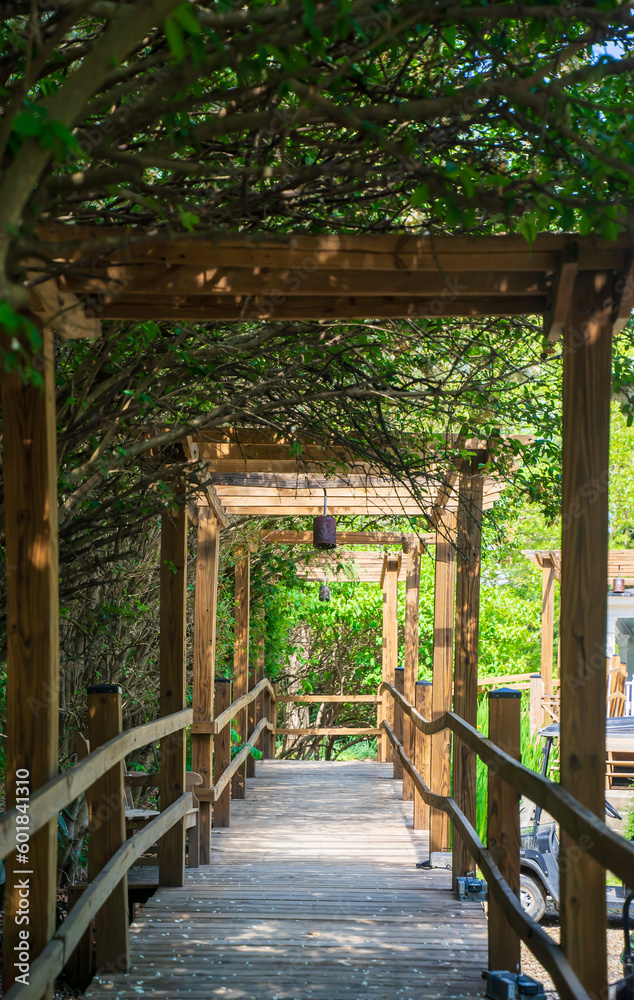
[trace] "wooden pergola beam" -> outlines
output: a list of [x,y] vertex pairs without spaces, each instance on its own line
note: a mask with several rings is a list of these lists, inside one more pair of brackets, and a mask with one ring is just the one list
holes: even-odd
[[[426,546],[434,543],[436,534],[410,535],[397,532],[345,531],[337,531],[337,545],[381,545],[388,546],[401,545],[405,552],[409,537],[415,537],[419,539],[422,545]],[[278,544],[312,544],[313,538],[313,531],[271,530],[262,530],[260,534],[260,540],[265,543]]]
[[[630,266],[631,241],[624,235],[612,243],[572,234],[539,234],[530,246],[521,235],[467,237],[389,236],[271,236],[252,238],[230,235],[220,238],[177,236],[171,242],[109,227],[46,226],[40,227],[40,236],[57,261],[81,264],[69,276],[59,279],[61,290],[89,303],[89,309],[104,319],[205,320],[239,321],[300,319],[393,318],[450,316],[537,315],[551,313],[550,330],[557,328],[565,307],[574,261],[580,272],[612,269],[625,276]],[[632,304],[629,292],[622,302]],[[103,255],[97,252],[101,240]]]
[[578,267],[578,248],[576,244],[572,246],[564,248],[561,255],[561,262],[554,279],[547,310],[544,316],[544,331],[547,341],[552,342],[558,340],[562,335],[565,322],[569,313]]

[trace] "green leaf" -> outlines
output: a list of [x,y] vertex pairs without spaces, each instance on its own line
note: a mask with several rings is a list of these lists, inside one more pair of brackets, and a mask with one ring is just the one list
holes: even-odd
[[186,53],[186,49],[183,31],[180,25],[172,18],[167,18],[164,24],[165,36],[170,50],[177,62],[181,62],[185,59]]
[[173,12],[172,17],[185,31],[192,35],[197,35],[201,33],[201,27],[194,15],[190,4],[184,3]]
[[534,218],[529,216],[525,216],[520,219],[519,226],[520,231],[524,236],[529,245],[532,245],[537,235],[537,227]]
[[430,190],[428,186],[424,184],[421,184],[414,189],[410,198],[410,204],[414,207],[419,207],[426,204],[429,204],[430,198]]

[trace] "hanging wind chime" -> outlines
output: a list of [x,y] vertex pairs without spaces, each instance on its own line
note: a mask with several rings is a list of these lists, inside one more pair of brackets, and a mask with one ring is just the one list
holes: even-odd
[[[324,487],[324,502],[323,515],[317,516],[313,519],[313,546],[318,549],[334,549],[336,546],[336,521],[334,517],[327,514],[327,492]],[[321,583],[319,590],[319,601],[330,601],[331,597],[329,586],[325,583]]]
[[319,549],[332,549],[336,548],[336,520],[333,516],[327,515],[327,492],[324,487],[324,500],[323,515],[316,516],[313,520],[313,547]]

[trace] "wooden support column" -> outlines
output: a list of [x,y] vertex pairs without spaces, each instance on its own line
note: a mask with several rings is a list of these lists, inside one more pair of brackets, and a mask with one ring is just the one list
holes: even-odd
[[[44,381],[44,388],[23,382],[18,371],[0,373],[2,397],[4,488],[6,527],[7,692],[6,772],[6,808],[16,805],[17,775],[27,783],[21,785],[21,801],[58,774],[58,703],[59,681],[56,416],[52,333],[45,329],[41,353],[32,358]],[[55,931],[56,893],[57,824],[54,818],[30,838],[29,865],[18,863],[14,852],[6,858],[3,983],[6,992],[22,971],[14,963],[20,928],[15,921],[20,902],[18,880],[28,878],[30,895],[30,960],[37,958]],[[53,984],[41,996],[53,998]],[[33,353],[24,341],[28,355]]]
[[[460,472],[459,500],[457,523],[457,556],[454,691],[454,711],[472,726],[477,726],[477,690],[482,509],[484,477],[477,472],[478,462],[475,457],[468,468]],[[456,739],[454,749],[453,794],[457,804],[472,825],[476,826],[476,754],[460,741]],[[452,848],[453,858],[452,866],[454,883],[457,877],[475,869],[475,862],[459,836],[454,832]]]
[[[186,708],[187,546],[188,514],[184,507],[162,515],[161,526],[160,612],[160,642],[159,653],[160,675],[160,716],[166,716]],[[160,807],[163,811],[185,792],[186,749],[186,731],[182,730],[160,740]],[[185,873],[185,827],[183,818],[162,837],[159,843],[159,886],[183,886]]]
[[[514,895],[519,898],[520,865],[520,819],[519,794],[498,776],[494,768],[488,768],[487,847],[500,871]],[[520,735],[521,692],[507,687],[489,692],[489,739],[502,750],[517,760],[521,760]],[[521,951],[520,938],[512,928],[502,907],[490,896],[488,903],[488,944],[489,970],[506,970],[514,973],[520,971]]]
[[[564,331],[563,360],[563,477],[561,601],[561,713],[560,780],[564,789],[603,820],[605,803],[606,639],[607,600],[609,423],[611,390],[612,274],[580,272],[576,279],[571,309]],[[605,871],[564,833],[560,849],[561,941],[567,958],[589,995],[607,996]]]
[[[257,700],[250,703],[247,710],[247,736],[250,738],[256,726],[258,720],[257,711]],[[257,682],[257,662],[256,665],[249,664],[248,675],[248,690],[251,691],[255,686]],[[246,778],[254,778],[256,774],[255,759],[251,754],[246,761]]]
[[[276,721],[276,707],[274,699],[270,692],[267,690],[263,693],[262,708],[262,713],[274,727]],[[266,730],[263,734],[262,749],[264,759],[273,759],[275,756],[275,735],[273,730]]]
[[[88,881],[92,882],[126,839],[125,821],[124,761],[120,760],[93,784],[87,795],[90,819],[88,847]],[[95,916],[95,948],[97,973],[127,971],[129,967],[128,898],[126,873]],[[92,752],[123,731],[121,692],[120,685],[100,684],[88,688],[89,739]]]
[[[231,726],[229,723],[214,740],[214,782],[215,784],[231,763]],[[229,782],[214,805],[213,822],[214,827],[230,827],[231,791]],[[231,680],[227,678],[218,678],[215,682],[215,713],[217,717],[231,705]]]
[[[416,754],[416,767],[423,781],[430,787],[430,771],[432,738],[424,735],[421,731],[415,728]],[[428,681],[417,681],[415,688],[415,706],[418,712],[427,720],[431,720],[432,702],[432,684]],[[415,790],[414,795],[414,810],[413,829],[428,829],[430,824],[430,808],[421,797],[419,792]]]
[[[403,744],[404,714],[402,709],[398,704],[394,704],[394,721],[393,730],[400,743]],[[404,668],[395,668],[395,676],[394,685],[399,694],[404,695]],[[393,767],[393,779],[403,779],[403,768],[400,759],[394,754]]]
[[[420,542],[413,538],[408,540],[406,574],[405,620],[404,639],[404,695],[409,704],[414,705],[418,678],[419,656],[419,613],[421,554]],[[415,728],[411,725],[408,717],[403,718],[403,745],[407,755],[416,764],[416,747]],[[403,800],[412,800],[414,796],[414,786],[410,775],[403,773]]]
[[[554,641],[554,598],[555,568],[553,560],[545,556],[542,565],[542,601],[541,624],[541,673],[544,684],[544,694],[550,697],[553,693],[553,663]],[[544,716],[543,725],[548,721]]]
[[[260,636],[258,643],[258,647],[255,676],[256,684],[264,679],[264,667],[265,663],[264,646],[264,636]],[[265,715],[265,707],[264,696],[262,693],[258,698],[255,704],[255,717],[256,725]],[[259,741],[259,748],[262,750],[266,741],[267,733],[263,733]]]
[[[247,550],[236,554],[235,571],[235,613],[234,678],[234,700],[248,692],[249,676],[249,617],[250,595],[250,554]],[[244,798],[246,790],[246,762],[238,770],[232,781],[232,795],[236,798]],[[239,711],[235,727],[242,741],[246,742],[248,736],[247,709]]]
[[[454,642],[456,539],[456,515],[454,511],[444,509],[436,534],[435,568],[433,674],[431,719],[435,719],[451,710],[452,702]],[[430,787],[435,793],[447,796],[451,794],[451,734],[448,729],[431,737],[431,750]],[[430,817],[430,852],[450,851],[450,820],[442,811],[432,809]]]
[[544,710],[542,705],[544,693],[544,682],[541,674],[532,674],[530,678],[529,699],[529,729],[531,737],[535,736],[543,724],[544,714]]
[[[394,685],[398,657],[397,588],[400,565],[400,556],[387,554],[385,556],[381,583],[383,595],[383,632],[382,655],[382,679]],[[388,694],[384,694],[380,708],[381,719],[385,719],[392,728],[394,723],[394,706],[392,697]],[[394,757],[392,748],[387,736],[383,734],[377,739],[377,747],[381,749],[377,758],[385,762],[392,762]]]
[[[200,506],[198,512],[193,671],[193,721],[211,723],[214,713],[214,694],[216,625],[219,545],[219,528],[217,520],[208,508]],[[192,769],[203,777],[202,788],[212,788],[212,768],[213,738],[210,733],[192,733]],[[210,801],[199,801],[199,838],[200,864],[211,863],[211,830],[212,808]]]

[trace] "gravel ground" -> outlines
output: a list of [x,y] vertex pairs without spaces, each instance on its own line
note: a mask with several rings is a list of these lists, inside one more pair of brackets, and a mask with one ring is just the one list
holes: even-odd
[[[611,984],[622,978],[622,966],[620,960],[624,945],[623,930],[619,922],[611,923],[607,930],[608,950],[608,982]],[[558,996],[551,978],[525,945],[522,943],[522,971],[543,984],[544,989],[554,998]],[[541,926],[558,944],[560,940],[560,929],[557,918],[547,916],[542,922]]]

